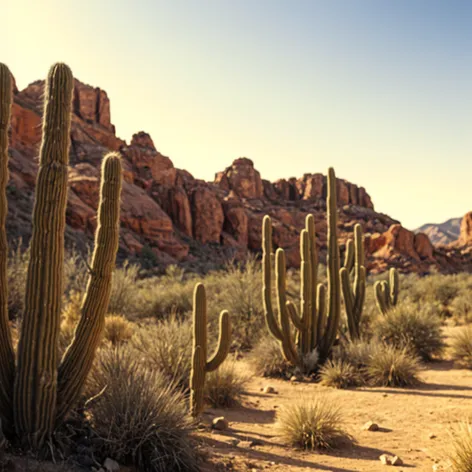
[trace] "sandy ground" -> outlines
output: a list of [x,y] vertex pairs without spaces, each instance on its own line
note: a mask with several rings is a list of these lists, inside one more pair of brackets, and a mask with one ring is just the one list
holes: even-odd
[[[435,463],[437,470],[445,470],[444,457],[449,438],[448,428],[453,424],[472,415],[472,371],[458,369],[448,360],[427,365],[422,374],[423,385],[416,389],[368,388],[341,390],[321,386],[314,383],[292,382],[255,377],[250,382],[241,407],[227,410],[207,410],[203,421],[209,423],[216,416],[226,416],[231,427],[223,433],[207,430],[198,433],[208,444],[210,457],[208,464],[201,470],[208,471],[232,470],[245,471],[266,469],[274,472],[291,471],[330,471],[334,472],[377,471],[384,469],[378,457],[382,454],[398,455],[405,463],[393,470],[405,470],[432,471]],[[281,406],[306,395],[314,395],[319,393],[325,394],[342,408],[345,429],[355,438],[357,444],[325,453],[315,453],[300,451],[284,446],[278,438],[275,425],[277,411]],[[370,420],[381,426],[378,432],[362,431],[362,426]],[[260,391],[267,385],[273,386],[278,394],[265,394]],[[234,446],[235,438],[242,442]]]

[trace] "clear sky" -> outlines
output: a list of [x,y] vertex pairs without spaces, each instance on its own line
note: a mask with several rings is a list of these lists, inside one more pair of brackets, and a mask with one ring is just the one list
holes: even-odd
[[338,176],[366,187],[378,211],[389,214],[411,229],[428,222],[440,222],[472,210],[472,1],[466,0],[31,0],[0,0],[3,27],[0,60],[10,66],[20,88],[46,75],[51,63],[65,61],[79,80],[106,90],[111,100],[112,120],[119,136],[129,141],[132,134],[142,129],[150,133],[159,151],[171,157],[176,167],[188,169],[195,177],[210,180],[239,156],[250,157],[265,179],[299,176],[307,172],[324,172],[333,165]]

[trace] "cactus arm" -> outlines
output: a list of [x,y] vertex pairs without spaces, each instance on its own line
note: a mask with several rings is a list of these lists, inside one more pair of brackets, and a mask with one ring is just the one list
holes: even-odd
[[313,289],[311,277],[312,275],[312,270],[310,258],[310,244],[308,231],[305,229],[301,231],[300,242],[301,264],[300,306],[301,316],[301,322],[302,328],[300,332],[300,343],[299,347],[302,353],[306,354],[310,352],[311,342],[312,316],[312,297]]
[[389,298],[391,306],[395,306],[397,304],[399,291],[399,278],[397,270],[395,268],[391,268],[389,272],[390,289]]
[[12,77],[7,66],[0,63],[0,417],[4,431],[9,431],[12,426],[12,391],[14,378],[15,360],[11,333],[9,325],[8,306],[7,267],[8,250],[6,230],[5,226],[8,207],[6,192],[9,174],[8,169],[8,130],[10,121],[12,100]]
[[320,354],[322,360],[328,356],[336,337],[340,319],[341,306],[340,293],[341,295],[340,278],[340,259],[338,242],[337,237],[337,210],[336,187],[336,179],[333,167],[328,169],[328,190],[327,201],[328,223],[328,233],[327,237],[328,241],[327,266],[328,280],[328,316],[327,325],[323,341],[323,345]]
[[352,240],[348,240],[346,243],[345,252],[344,266],[348,271],[350,273],[354,266],[354,245]]
[[58,421],[62,420],[77,399],[85,382],[92,365],[96,350],[100,342],[111,292],[111,282],[119,241],[120,207],[120,199],[122,179],[122,171],[120,155],[116,153],[110,153],[103,159],[99,207],[98,208],[98,225],[96,233],[95,248],[92,260],[92,271],[81,308],[81,317],[75,332],[73,341],[64,354],[58,373],[58,409],[57,413]]
[[318,314],[318,318],[317,331],[319,340],[323,339],[325,333],[326,327],[327,306],[326,305],[327,300],[326,293],[326,289],[323,284],[319,283],[317,287],[317,305],[316,309]]
[[222,363],[226,358],[229,352],[231,343],[231,327],[229,314],[227,311],[223,311],[220,315],[219,331],[219,335],[218,346],[213,356],[206,364],[206,372],[210,372],[216,370]]
[[300,362],[300,357],[294,344],[292,338],[289,316],[286,309],[281,312],[281,318],[280,318],[283,336],[282,347],[282,351],[286,360],[293,365],[297,366]]
[[288,312],[290,318],[292,322],[297,329],[297,330],[302,331],[303,329],[303,324],[301,319],[299,315],[298,316],[298,311],[295,305],[291,301],[287,301],[286,304],[286,308]]
[[386,305],[386,303],[384,295],[383,285],[381,281],[376,281],[374,285],[374,292],[375,296],[376,304],[380,312],[384,315],[387,313],[388,309]]
[[348,324],[348,328],[351,339],[357,339],[356,315],[354,306],[355,304],[355,299],[353,295],[350,281],[349,277],[349,273],[348,268],[344,267],[340,269],[341,283],[343,294],[346,312],[346,316]]
[[63,64],[56,64],[50,69],[46,86],[45,113],[35,200],[32,219],[33,228],[30,246],[30,259],[28,267],[24,314],[18,348],[18,366],[14,389],[15,429],[26,445],[34,449],[40,449],[53,431],[56,405],[57,355],[57,343],[60,327],[65,224],[67,196],[68,160],[72,104],[73,77],[69,68]]
[[310,306],[311,314],[310,327],[309,327],[311,339],[310,342],[310,352],[317,346],[318,340],[318,330],[317,293],[318,267],[318,255],[316,243],[315,221],[313,215],[309,214],[306,218],[305,223],[305,228],[308,234],[309,252],[309,259],[311,271],[310,292],[311,308]]
[[263,220],[263,229],[262,246],[263,250],[262,261],[263,283],[263,305],[267,327],[272,335],[281,342],[283,336],[278,324],[273,308],[272,303],[272,265],[271,261],[272,257],[272,226],[271,219],[267,214]]

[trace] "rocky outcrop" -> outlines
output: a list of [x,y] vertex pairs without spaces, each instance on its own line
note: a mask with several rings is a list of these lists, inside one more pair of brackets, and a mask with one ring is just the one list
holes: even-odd
[[472,244],[472,212],[468,212],[462,219],[460,227],[460,230],[459,243],[469,245],[467,244]]
[[[111,119],[109,98],[103,90],[76,81],[74,89],[69,178],[70,184],[67,213],[67,240],[81,247],[91,242],[96,228],[96,210],[99,186],[99,170],[103,155],[109,150],[119,150],[123,157],[123,186],[121,212],[120,253],[121,259],[148,257],[150,253],[161,267],[173,263],[179,263],[196,270],[216,267],[231,258],[243,257],[247,251],[260,251],[262,219],[265,214],[270,214],[273,220],[273,246],[286,249],[288,266],[296,266],[300,263],[299,248],[299,234],[308,213],[314,214],[320,258],[324,260],[326,248],[326,176],[320,173],[308,173],[299,178],[281,179],[273,183],[263,179],[249,158],[238,158],[226,169],[216,174],[214,182],[206,182],[196,179],[187,171],[175,168],[171,159],[158,151],[151,137],[143,131],[134,134],[129,144],[117,137]],[[433,265],[448,271],[459,268],[457,251],[441,252],[434,248],[425,234],[414,234],[401,227],[398,221],[375,211],[370,197],[364,188],[337,178],[339,227],[341,246],[351,237],[355,223],[361,223],[366,235],[365,242],[369,271],[383,270],[392,264],[406,270],[426,271]],[[42,98],[44,82],[38,80],[21,91],[15,90],[11,129],[8,233],[11,242],[22,237],[26,244],[31,234],[30,219],[37,168],[36,158],[41,137]],[[470,215],[463,223],[463,240],[472,243],[472,219]]]

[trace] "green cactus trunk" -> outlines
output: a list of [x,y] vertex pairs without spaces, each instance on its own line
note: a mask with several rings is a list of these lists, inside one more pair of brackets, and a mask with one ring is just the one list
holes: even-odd
[[74,339],[66,351],[58,371],[58,403],[57,420],[61,421],[80,395],[81,389],[92,366],[95,353],[100,341],[105,322],[105,317],[109,302],[111,290],[111,281],[119,240],[119,226],[121,181],[122,169],[120,156],[115,153],[110,153],[104,158],[102,168],[102,179],[98,212],[98,224],[95,241],[95,248],[92,260],[92,269],[81,309],[82,314],[74,335]]
[[25,308],[18,348],[18,366],[14,393],[15,425],[17,434],[31,447],[35,449],[41,447],[52,432],[54,423],[56,403],[57,369],[57,347],[60,325],[64,249],[64,237],[67,195],[68,166],[73,84],[73,77],[69,68],[62,63],[51,67],[46,86],[45,114],[43,122],[43,138],[40,153],[40,159],[33,216],[33,225],[25,300]]
[[394,268],[389,269],[389,281],[377,281],[374,285],[374,290],[376,301],[377,306],[380,312],[384,315],[395,306],[397,305],[399,292],[399,278],[397,270]]
[[200,283],[195,286],[193,308],[193,327],[194,331],[193,342],[192,367],[190,379],[190,406],[192,416],[197,417],[203,412],[204,402],[204,388],[206,373],[216,370],[223,362],[226,358],[229,352],[231,341],[231,327],[229,313],[224,310],[220,315],[219,337],[217,348],[211,359],[207,362],[208,347],[207,342],[207,308],[206,293],[203,284]]
[[[325,286],[318,284],[318,257],[314,219],[312,215],[307,215],[305,228],[300,234],[301,276],[300,301],[300,315],[294,304],[286,299],[286,268],[284,251],[279,248],[276,253],[276,294],[279,317],[277,322],[272,306],[271,255],[272,251],[271,240],[271,221],[269,216],[264,217],[263,228],[263,296],[266,322],[272,335],[281,342],[282,350],[287,361],[302,368],[304,358],[316,350],[322,362],[328,357],[336,338],[340,317],[340,281],[339,276],[340,258],[337,237],[337,219],[336,180],[333,169],[329,169],[328,180],[327,216],[328,222],[328,300],[326,300]],[[292,339],[292,329],[290,320],[298,331],[296,346]]]
[[12,77],[7,66],[0,63],[0,418],[6,432],[11,432],[13,419],[12,410],[12,390],[14,377],[15,361],[11,333],[9,326],[7,276],[7,264],[8,248],[6,230],[6,219],[8,208],[6,192],[9,174],[8,169],[8,131],[10,120],[12,100]]
[[364,264],[364,246],[362,232],[362,225],[356,224],[354,230],[354,244],[355,248],[354,263],[354,283],[352,287],[351,283],[349,270],[346,266],[341,269],[341,280],[345,304],[349,333],[351,340],[358,340],[361,336],[360,327],[365,297],[366,277],[366,270]]

